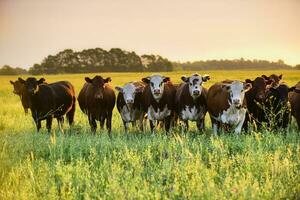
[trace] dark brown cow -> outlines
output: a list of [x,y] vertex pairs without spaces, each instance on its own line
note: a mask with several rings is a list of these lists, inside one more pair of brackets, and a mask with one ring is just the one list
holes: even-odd
[[70,82],[64,81],[57,82],[49,84],[42,84],[45,80],[44,78],[38,79],[31,77],[26,79],[26,81],[21,78],[18,79],[21,83],[25,85],[25,92],[28,97],[29,106],[38,131],[40,130],[41,126],[41,121],[46,119],[48,132],[52,131],[51,130],[52,122],[53,118],[57,118],[58,123],[61,129],[64,119],[64,115],[66,115],[68,119],[70,125],[73,123],[76,103],[75,93],[74,88]]
[[246,111],[246,101],[244,97],[245,93],[251,88],[251,83],[243,83],[239,81],[231,81],[227,80],[220,83],[215,84],[209,88],[207,96],[207,103],[208,109],[211,119],[214,133],[217,134],[219,128],[223,125],[229,125],[234,127],[236,133],[240,133],[245,119]]
[[193,75],[189,77],[183,76],[181,78],[184,82],[177,87],[175,103],[176,107],[176,112],[180,120],[184,121],[186,126],[186,130],[188,130],[188,120],[195,121],[199,130],[204,130],[205,125],[204,121],[207,110],[207,105],[206,101],[207,93],[207,89],[202,86],[203,82],[205,82],[211,78],[207,75],[202,76],[197,74],[193,74]]
[[129,124],[131,122],[134,126],[137,120],[139,120],[139,125],[142,132],[143,130],[143,121],[145,114],[142,104],[142,93],[144,89],[145,85],[146,84],[140,81],[138,82],[130,82],[126,84],[122,87],[116,86],[115,89],[119,91],[119,93],[117,97],[117,108],[121,116],[124,125],[125,131],[126,132],[127,132]]
[[100,122],[100,127],[103,128],[106,119],[106,126],[111,138],[111,131],[112,113],[115,103],[115,94],[112,88],[108,84],[111,80],[110,76],[104,80],[101,76],[96,76],[92,79],[86,77],[85,80],[86,82],[80,92],[78,98],[79,105],[81,109],[84,113],[88,115],[89,123],[93,132],[95,132],[97,128],[96,120]]
[[176,90],[174,86],[170,81],[170,78],[159,75],[153,75],[142,79],[143,82],[148,83],[144,89],[143,94],[143,103],[144,111],[147,112],[148,119],[150,120],[150,127],[152,132],[154,129],[155,121],[164,121],[165,130],[168,132],[170,128],[171,122],[174,118],[175,114],[175,96]]
[[300,131],[300,80],[297,84],[289,89],[289,101],[291,105],[291,110],[292,114],[295,118],[297,122],[298,128]]
[[10,81],[10,82],[13,86],[14,90],[13,89],[13,93],[19,96],[25,113],[26,115],[28,112],[29,106],[28,97],[26,95],[25,89],[25,85],[23,84],[18,80],[14,81]]
[[252,87],[249,91],[245,93],[245,97],[247,102],[247,106],[248,114],[246,114],[246,118],[244,124],[244,128],[247,129],[249,123],[256,125],[257,125],[257,128],[261,128],[262,122],[266,122],[266,118],[264,110],[264,102],[265,104],[267,86],[273,82],[273,80],[266,80],[262,77],[258,77],[254,80],[246,79],[246,83],[251,83]]
[[270,81],[271,81],[270,87],[277,87],[280,83],[280,82],[282,79],[283,75],[281,74],[282,75],[271,74],[270,76],[262,75],[261,78],[262,76],[265,80]]

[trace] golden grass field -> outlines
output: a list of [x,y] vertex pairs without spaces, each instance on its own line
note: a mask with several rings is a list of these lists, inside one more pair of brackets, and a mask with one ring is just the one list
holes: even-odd
[[[121,119],[115,106],[112,124],[112,140],[108,138],[106,131],[97,130],[97,135],[92,134],[86,117],[77,105],[75,119],[75,125],[71,128],[66,124],[64,133],[59,132],[55,120],[53,124],[52,135],[48,135],[43,122],[41,132],[37,134],[31,115],[25,116],[19,97],[12,93],[13,88],[8,80],[16,80],[18,76],[0,76],[0,199],[282,199],[300,199],[300,138],[294,120],[287,133],[276,133],[267,131],[255,132],[238,136],[230,133],[221,135],[216,137],[211,134],[210,122],[208,116],[206,121],[207,133],[199,134],[193,125],[187,134],[182,134],[175,129],[168,137],[160,130],[154,135],[148,132],[140,134],[137,130],[133,130],[125,136]],[[300,79],[300,71],[198,71],[199,74],[208,74],[212,77],[204,86],[208,88],[216,82],[227,79],[242,80],[248,78],[252,79],[263,74],[283,74],[283,81],[293,87]],[[99,75],[112,78],[111,87],[121,86],[130,81],[139,80],[153,73],[98,73]],[[63,80],[67,80],[74,84],[77,96],[84,82],[84,76],[92,77],[96,74],[70,74],[66,75],[53,75],[37,76],[37,78],[44,77],[48,83]],[[195,72],[179,72],[160,73],[170,77],[172,82],[181,83],[180,75],[189,75]]]

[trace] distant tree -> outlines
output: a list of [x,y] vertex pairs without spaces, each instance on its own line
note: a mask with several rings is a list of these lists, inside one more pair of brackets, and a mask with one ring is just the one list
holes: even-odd
[[0,75],[18,75],[25,74],[29,73],[24,69],[20,68],[14,68],[8,65],[4,65],[4,66],[0,68]]

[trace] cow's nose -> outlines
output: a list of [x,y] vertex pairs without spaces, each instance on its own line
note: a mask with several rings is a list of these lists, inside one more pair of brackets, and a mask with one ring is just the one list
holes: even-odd
[[160,92],[161,94],[160,89],[154,89],[154,94],[160,94]]
[[100,94],[96,94],[95,97],[97,99],[102,99],[103,97],[104,96]]
[[193,93],[193,95],[199,95],[200,93],[200,91],[198,90],[194,90]]
[[134,100],[132,99],[127,99],[127,104],[133,104],[134,102]]
[[265,95],[264,94],[260,94],[257,96],[258,100],[264,100],[265,99]]
[[233,103],[236,105],[239,105],[240,104],[240,100],[238,99],[233,99]]

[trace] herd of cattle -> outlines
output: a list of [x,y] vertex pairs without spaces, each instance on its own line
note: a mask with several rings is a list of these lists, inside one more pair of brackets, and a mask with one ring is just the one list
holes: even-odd
[[[210,79],[209,75],[194,74],[189,77],[181,76],[183,82],[179,84],[173,84],[168,76],[154,75],[144,78],[140,81],[130,82],[121,87],[114,87],[118,91],[117,100],[114,91],[110,86],[111,78],[104,78],[96,75],[93,79],[87,77],[77,99],[81,109],[88,117],[91,130],[95,133],[97,126],[96,120],[100,122],[100,127],[103,128],[105,123],[111,137],[112,115],[115,103],[123,121],[126,133],[130,123],[135,126],[137,122],[142,131],[147,119],[152,132],[157,125],[163,125],[166,131],[175,126],[181,121],[183,128],[187,130],[189,121],[194,121],[201,132],[205,127],[205,116],[208,111],[210,116],[214,133],[218,133],[219,129],[226,130],[233,129],[235,133],[240,133],[243,129],[247,130],[250,123],[259,130],[264,125],[270,128],[287,128],[292,116],[294,116],[300,130],[300,81],[294,86],[290,88],[285,84],[281,82],[282,75],[261,76],[253,80],[248,79],[243,82],[236,80],[226,80],[214,84],[207,90],[202,84]],[[41,121],[46,119],[46,127],[50,132],[53,118],[57,119],[60,128],[63,124],[65,114],[70,126],[74,120],[76,101],[74,86],[69,81],[63,81],[52,83],[46,83],[44,78],[38,79],[31,77],[24,80],[20,78],[15,81],[10,81],[14,88],[14,93],[20,96],[26,114],[30,110],[38,131],[41,127]]]

